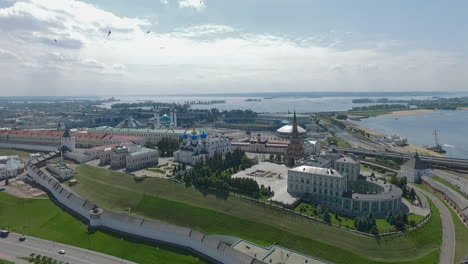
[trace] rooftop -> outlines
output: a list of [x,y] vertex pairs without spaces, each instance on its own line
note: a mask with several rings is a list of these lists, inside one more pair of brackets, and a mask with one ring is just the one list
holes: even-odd
[[102,127],[91,128],[87,129],[90,131],[109,132],[124,132],[145,133],[167,133],[182,134],[187,130],[177,129],[148,129],[128,128],[117,128],[106,126],[100,126]]
[[335,161],[336,162],[342,163],[355,164],[359,164],[359,161],[357,161],[353,159],[350,157],[344,157],[342,158],[341,158]]
[[343,176],[337,171],[333,169],[322,168],[318,167],[315,167],[303,165],[298,167],[290,169],[288,170],[291,171],[300,172],[305,173],[319,175],[327,176],[338,177],[342,178]]

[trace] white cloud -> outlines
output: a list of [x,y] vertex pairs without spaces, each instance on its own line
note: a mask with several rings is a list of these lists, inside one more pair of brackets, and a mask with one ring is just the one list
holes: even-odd
[[179,2],[179,7],[182,8],[193,8],[197,10],[198,11],[202,11],[204,10],[206,6],[204,0],[182,0],[180,1]]
[[[338,49],[348,40],[335,31],[335,36],[321,35],[292,38],[270,34],[254,34],[228,25],[210,24],[186,26],[167,33],[160,33],[155,30],[150,34],[144,34],[150,25],[146,19],[122,17],[76,0],[31,0],[27,2],[17,2],[6,8],[0,8],[0,69],[0,80],[16,88],[1,92],[5,95],[21,93],[28,94],[52,94],[58,91],[73,94],[118,93],[167,93],[276,91],[351,90],[436,90],[449,84],[454,89],[464,89],[468,83],[466,58],[458,54],[425,50],[410,50],[388,53],[389,46],[376,43],[354,48]],[[397,45],[401,51],[404,43],[390,40],[391,46]],[[112,30],[110,37],[106,38],[108,29]],[[17,81],[13,76],[22,76]]]
[[169,1],[167,0],[160,0],[161,4],[166,5],[170,4],[169,3]]

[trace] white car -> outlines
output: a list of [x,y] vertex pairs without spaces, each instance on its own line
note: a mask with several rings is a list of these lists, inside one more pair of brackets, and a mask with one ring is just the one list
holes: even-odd
[[66,253],[65,250],[61,250],[57,252],[59,253],[57,254],[62,254],[62,255]]

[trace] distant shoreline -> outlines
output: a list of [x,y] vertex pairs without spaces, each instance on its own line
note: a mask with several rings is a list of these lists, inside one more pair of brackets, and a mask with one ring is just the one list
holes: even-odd
[[403,116],[410,115],[425,114],[434,112],[436,110],[426,109],[416,109],[412,110],[408,110],[394,111],[393,112],[380,115],[381,116]]

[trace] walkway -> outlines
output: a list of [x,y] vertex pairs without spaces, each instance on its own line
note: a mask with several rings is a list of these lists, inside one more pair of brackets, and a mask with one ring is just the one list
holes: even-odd
[[439,263],[454,263],[455,245],[455,232],[450,211],[441,200],[434,195],[417,187],[413,185],[409,184],[412,187],[419,193],[421,193],[430,198],[435,205],[438,209],[441,217],[442,225],[442,243],[440,251],[440,259]]

